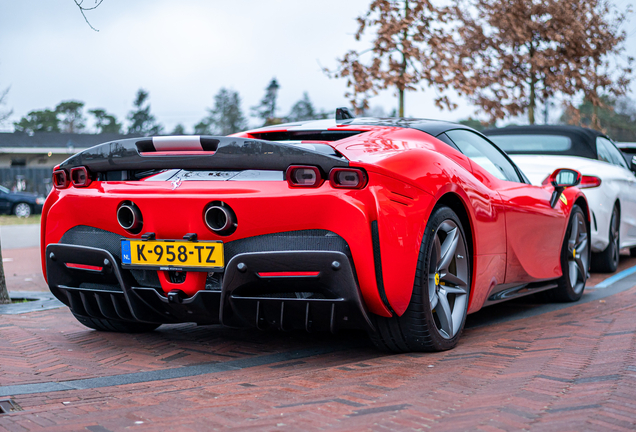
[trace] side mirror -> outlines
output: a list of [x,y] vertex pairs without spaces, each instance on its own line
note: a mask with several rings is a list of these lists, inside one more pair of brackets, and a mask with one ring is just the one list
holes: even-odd
[[633,155],[630,164],[630,170],[634,173],[636,174],[636,155]]
[[569,187],[577,186],[581,181],[582,176],[581,173],[575,170],[561,168],[554,171],[548,178],[548,182],[555,188],[551,198],[550,203],[551,207],[554,208],[564,190]]

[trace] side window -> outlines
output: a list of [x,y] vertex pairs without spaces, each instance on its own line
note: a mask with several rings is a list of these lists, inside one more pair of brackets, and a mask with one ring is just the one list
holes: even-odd
[[605,145],[604,140],[602,137],[598,137],[596,141],[597,151],[599,160],[609,163],[613,163],[612,160],[608,147]]
[[455,143],[462,153],[472,160],[498,179],[517,182],[521,182],[517,173],[514,167],[504,155],[494,146],[489,142],[475,133],[465,130],[455,130],[447,131],[446,134]]
[[597,149],[599,153],[599,159],[603,160],[605,159],[601,159],[601,147],[605,148],[604,149],[604,154],[606,154],[609,159],[604,161],[609,162],[615,165],[621,166],[626,169],[629,169],[625,160],[621,152],[614,145],[611,141],[603,137],[597,137]]
[[435,137],[437,138],[450,146],[456,150],[460,150],[454,142],[444,133],[443,133]]

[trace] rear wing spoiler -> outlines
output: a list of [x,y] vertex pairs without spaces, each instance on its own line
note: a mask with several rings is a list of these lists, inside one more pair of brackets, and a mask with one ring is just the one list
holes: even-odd
[[334,156],[287,144],[248,138],[199,136],[175,136],[169,137],[135,138],[109,142],[89,148],[71,157],[62,163],[58,168],[68,170],[74,167],[84,166],[93,173],[124,170],[186,169],[233,170],[271,170],[284,171],[291,165],[309,165],[318,167],[326,174],[333,168],[350,166],[347,158]]

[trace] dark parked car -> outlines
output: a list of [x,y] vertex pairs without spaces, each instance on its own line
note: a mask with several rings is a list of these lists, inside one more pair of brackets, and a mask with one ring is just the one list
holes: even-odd
[[7,187],[0,186],[0,213],[7,214],[13,214],[19,217],[28,217],[32,214],[37,214],[41,213],[45,199],[44,197],[40,197],[35,194],[24,192],[11,192]]

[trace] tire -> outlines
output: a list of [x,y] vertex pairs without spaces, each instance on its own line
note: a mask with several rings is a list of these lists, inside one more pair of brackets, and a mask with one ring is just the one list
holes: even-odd
[[20,217],[27,218],[32,214],[32,210],[30,205],[27,203],[21,202],[14,205],[12,212],[15,216]]
[[409,306],[402,316],[394,316],[389,318],[372,315],[372,320],[376,328],[376,332],[370,332],[370,337],[376,346],[382,350],[396,353],[416,351],[443,351],[456,347],[465,323],[470,292],[472,269],[471,254],[467,244],[463,227],[458,217],[450,208],[443,206],[434,210],[427,224],[420,248],[413,290]]
[[574,205],[571,213],[562,248],[561,255],[561,266],[563,274],[557,281],[558,287],[545,292],[547,298],[552,301],[565,302],[573,302],[577,301],[582,297],[588,275],[588,271],[590,259],[590,237],[586,221],[584,212],[578,205]]
[[618,268],[620,252],[620,217],[618,207],[614,207],[610,221],[609,238],[609,243],[607,247],[604,251],[592,255],[592,268],[593,272],[611,273],[615,272]]
[[100,331],[130,333],[143,333],[152,331],[159,327],[161,324],[120,321],[105,319],[101,319],[83,316],[73,313],[75,317],[80,323],[89,328]]

